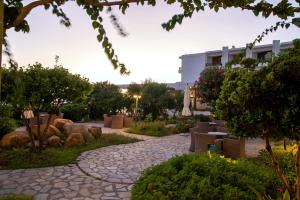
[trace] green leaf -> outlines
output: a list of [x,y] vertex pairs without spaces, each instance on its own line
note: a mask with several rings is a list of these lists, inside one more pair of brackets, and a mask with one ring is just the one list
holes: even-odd
[[100,23],[96,21],[93,21],[92,24],[93,28],[95,29],[99,27]]
[[293,24],[300,28],[300,17],[296,18],[293,18],[292,21]]
[[284,194],[283,195],[283,200],[290,200],[290,195],[288,191],[289,190],[285,190]]

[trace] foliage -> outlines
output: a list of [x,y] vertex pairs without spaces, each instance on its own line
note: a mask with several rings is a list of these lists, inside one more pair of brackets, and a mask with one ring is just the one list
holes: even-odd
[[127,130],[127,132],[137,134],[152,136],[156,136],[160,137],[169,135],[174,134],[179,132],[175,129],[177,128],[170,127],[166,127],[166,123],[164,122],[159,121],[155,121],[153,122],[139,122],[135,124]]
[[[295,157],[293,154],[290,150],[287,151],[283,149],[283,146],[275,146],[274,148],[274,152],[275,156],[278,160],[280,164],[280,167],[283,173],[287,179],[289,184],[292,185],[294,185],[296,180],[296,171],[295,164],[296,166]],[[270,156],[266,150],[262,150],[258,153],[260,154],[254,159],[260,164],[261,164],[269,166],[271,168],[273,164],[270,158]]]
[[[266,1],[251,1],[247,0],[237,1],[229,1],[225,0],[215,1],[210,0],[188,1],[173,0],[164,2],[169,5],[178,3],[183,10],[182,14],[176,14],[168,21],[161,26],[168,31],[173,29],[177,24],[181,24],[184,18],[190,18],[196,12],[202,11],[209,9],[213,10],[218,13],[219,9],[236,8],[240,8],[243,10],[249,10],[253,12],[255,16],[261,15],[266,18],[270,16],[271,14],[285,20],[289,17],[294,17],[296,13],[300,12],[299,6],[299,1],[291,3],[287,0],[281,1],[276,4],[270,3]],[[142,0],[122,1],[112,1],[96,2],[88,0],[77,0],[76,4],[84,9],[89,17],[93,28],[98,31],[97,40],[101,43],[105,53],[115,69],[119,69],[121,74],[129,74],[124,64],[120,63],[114,49],[113,49],[103,24],[103,18],[104,7],[107,7],[106,11],[110,16],[112,23],[119,33],[120,35],[125,36],[127,35],[119,23],[116,17],[112,12],[112,6],[116,6],[124,15],[129,6],[130,3],[155,6],[157,1],[155,0],[146,1]],[[12,0],[4,0],[1,9],[4,7],[4,23],[4,30],[0,28],[0,37],[2,38],[7,36],[6,31],[12,28],[17,32],[21,31],[25,33],[30,32],[30,26],[26,19],[27,15],[34,9],[43,6],[45,10],[51,9],[53,14],[59,18],[61,24],[67,27],[71,27],[71,22],[62,9],[62,7],[67,1],[57,1],[53,0],[45,1],[31,2],[26,5],[22,1]],[[287,25],[292,23],[284,23],[285,28],[290,27]],[[294,18],[292,22],[296,22],[298,18]]]
[[197,93],[203,103],[208,103],[210,106],[215,107],[216,100],[218,99],[221,90],[221,86],[224,79],[224,70],[222,67],[212,66],[207,66],[200,74],[199,80],[196,83]]
[[133,187],[132,195],[132,199],[203,199],[255,199],[255,195],[250,188],[251,187],[258,191],[260,194],[267,192],[274,197],[277,194],[272,191],[277,187],[278,180],[273,172],[268,168],[246,160],[239,160],[233,161],[216,155],[206,154],[191,154],[173,158],[163,163],[148,170],[144,174]]
[[69,119],[73,121],[80,121],[89,114],[88,110],[88,106],[84,104],[65,104],[67,105],[63,105],[60,110],[63,114],[64,112],[64,118]]
[[143,85],[141,84],[134,83],[130,83],[128,86],[128,90],[127,92],[130,96],[137,95],[141,95],[142,89],[143,89]]
[[104,134],[98,139],[93,140],[81,146],[64,148],[50,148],[45,150],[38,154],[33,152],[29,149],[18,149],[8,150],[0,152],[0,168],[5,169],[12,169],[35,168],[54,166],[65,165],[75,162],[76,158],[83,152],[107,146],[121,144],[136,142],[138,140],[115,134]]
[[143,113],[144,117],[151,113],[152,116],[154,120],[157,119],[158,116],[163,115],[161,116],[166,116],[166,109],[171,109],[178,110],[182,108],[183,95],[181,91],[177,91],[171,88],[168,88],[166,84],[163,84],[150,81],[145,81],[142,88],[142,93],[140,101],[139,106]]
[[75,102],[84,99],[91,92],[92,88],[88,80],[89,79],[82,78],[78,75],[74,75],[68,72],[68,70],[62,67],[56,66],[53,68],[43,68],[40,63],[35,63],[37,64],[27,66],[29,67],[24,70],[25,78],[24,82],[25,84],[25,97],[28,102],[30,102],[30,106],[35,110],[40,109],[49,110],[49,107],[58,107],[62,105],[66,102]]
[[[278,57],[276,57],[265,67],[259,69],[241,68],[228,70],[225,75],[225,79],[222,88],[221,94],[217,102],[217,107],[218,113],[222,119],[226,120],[226,127],[235,135],[245,137],[263,137],[266,141],[266,148],[269,154],[275,169],[292,198],[297,194],[296,198],[299,198],[300,190],[300,185],[296,184],[294,188],[288,183],[280,168],[280,164],[274,155],[270,143],[270,138],[281,139],[300,140],[300,124],[299,120],[300,114],[300,109],[299,105],[300,99],[300,41],[296,39],[293,43],[294,47],[281,53]],[[297,178],[300,178],[300,166],[297,164]],[[300,157],[297,155],[298,163],[300,162]]]
[[48,111],[52,108],[58,108],[66,102],[76,102],[85,98],[91,92],[92,88],[88,80],[77,75],[69,73],[68,70],[60,66],[56,66],[53,68],[45,68],[39,63],[34,63],[36,64],[30,65],[26,68],[18,68],[14,66],[4,70],[3,77],[3,91],[2,95],[3,99],[12,104],[16,108],[21,110],[29,107],[35,111],[40,110]]
[[201,114],[197,115],[194,115],[194,119],[197,121],[204,122],[210,122],[211,120],[209,116]]
[[12,120],[13,109],[11,105],[9,104],[3,103],[5,102],[0,102],[0,114],[1,112],[0,119],[0,139],[1,139],[3,135],[12,131],[17,127],[17,124],[15,120],[13,118]]
[[225,78],[220,97],[217,103],[218,114],[227,121],[226,125],[230,132],[236,135],[241,136],[256,137],[269,135],[271,137],[280,139],[284,137],[298,140],[300,136],[300,124],[299,120],[300,114],[300,109],[299,105],[300,99],[300,46],[298,41],[294,41],[294,48],[283,52],[269,64],[269,66],[254,70],[242,68],[238,68],[229,70],[225,73]]
[[35,199],[31,196],[25,195],[7,195],[1,196],[0,194],[0,200],[33,200]]
[[99,82],[94,84],[94,89],[92,93],[91,93],[89,97],[90,109],[90,117],[94,119],[98,119],[103,117],[103,114],[114,114],[124,108],[124,98],[119,87],[106,81],[104,82]]

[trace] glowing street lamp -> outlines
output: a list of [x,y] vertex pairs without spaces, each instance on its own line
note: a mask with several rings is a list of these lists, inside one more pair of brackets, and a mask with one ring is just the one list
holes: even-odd
[[133,97],[135,100],[135,107],[134,114],[137,114],[138,105],[138,101],[141,97],[141,95],[133,95]]

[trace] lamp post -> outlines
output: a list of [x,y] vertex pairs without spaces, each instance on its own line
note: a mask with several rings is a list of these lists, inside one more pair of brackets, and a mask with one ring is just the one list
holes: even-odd
[[141,95],[135,95],[133,96],[135,100],[135,108],[134,113],[136,116],[137,112],[138,106],[138,101],[141,97]]

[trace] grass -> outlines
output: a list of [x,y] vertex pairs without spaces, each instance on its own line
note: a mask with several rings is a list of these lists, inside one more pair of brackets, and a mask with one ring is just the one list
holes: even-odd
[[119,135],[113,134],[104,134],[98,139],[96,139],[84,145],[75,147],[65,148],[64,147],[58,148],[50,148],[45,150],[40,153],[35,153],[28,149],[16,149],[4,151],[0,152],[0,169],[16,169],[37,168],[44,167],[65,165],[73,163],[79,155],[83,152],[94,149],[112,145],[124,144],[128,143],[137,142],[138,140]]
[[156,121],[154,122],[139,122],[137,123],[127,130],[127,132],[137,134],[143,135],[154,136],[160,137],[174,134],[178,133],[177,129],[174,127],[165,127],[166,123],[164,122],[160,122]]
[[35,199],[31,196],[23,195],[3,195],[5,196],[0,196],[0,200],[33,200]]

